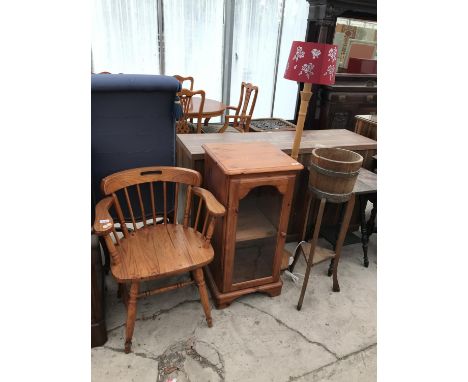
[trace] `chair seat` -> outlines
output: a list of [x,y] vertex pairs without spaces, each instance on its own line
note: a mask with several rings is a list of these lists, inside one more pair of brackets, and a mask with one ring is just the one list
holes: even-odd
[[116,247],[120,253],[121,262],[111,266],[112,275],[120,282],[139,280],[145,280],[187,272],[205,265],[212,261],[215,254],[211,245],[207,248],[203,247],[204,241],[201,234],[192,228],[185,228],[181,225],[168,224],[166,225],[161,224],[154,226],[148,226],[131,233],[128,238],[120,238],[120,246]]
[[[205,133],[218,133],[218,132],[223,126],[223,124],[210,124],[207,126],[202,126],[202,131]],[[226,132],[231,132],[240,133],[240,131],[235,128],[229,125],[225,131]]]

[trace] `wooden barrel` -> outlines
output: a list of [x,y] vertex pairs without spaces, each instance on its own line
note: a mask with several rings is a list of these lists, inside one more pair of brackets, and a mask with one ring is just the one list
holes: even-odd
[[353,151],[337,148],[317,148],[312,151],[311,162],[309,168],[309,186],[317,194],[322,197],[326,197],[331,200],[338,201],[343,201],[349,198],[352,192],[363,161],[363,157]]

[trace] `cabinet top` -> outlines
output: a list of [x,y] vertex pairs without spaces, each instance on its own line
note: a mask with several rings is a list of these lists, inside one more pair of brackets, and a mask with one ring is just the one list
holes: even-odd
[[262,173],[289,171],[298,171],[304,169],[301,164],[283,152],[277,147],[267,142],[244,142],[240,143],[213,143],[203,144],[202,146],[205,151],[221,168],[226,175],[232,175]]

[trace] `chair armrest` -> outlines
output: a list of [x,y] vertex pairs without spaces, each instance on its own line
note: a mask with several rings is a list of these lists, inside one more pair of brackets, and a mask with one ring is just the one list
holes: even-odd
[[107,235],[112,231],[114,226],[112,218],[109,213],[109,209],[112,205],[114,201],[112,197],[106,197],[99,201],[95,208],[95,220],[93,226],[94,233],[99,236]]
[[206,207],[210,214],[214,216],[219,217],[224,215],[226,211],[223,205],[217,201],[217,200],[212,194],[212,193],[205,189],[198,187],[193,187],[192,189],[193,193],[199,196],[205,201]]
[[231,106],[227,106],[226,109],[235,110],[237,110],[237,107]]

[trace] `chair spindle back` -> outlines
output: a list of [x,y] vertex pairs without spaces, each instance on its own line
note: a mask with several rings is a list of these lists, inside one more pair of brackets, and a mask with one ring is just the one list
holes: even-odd
[[[234,120],[234,126],[239,126],[244,132],[248,132],[248,131],[255,106],[258,93],[258,87],[250,83],[242,82],[239,103],[236,110],[236,113],[239,117]],[[252,92],[253,94],[253,99],[251,100]]]

